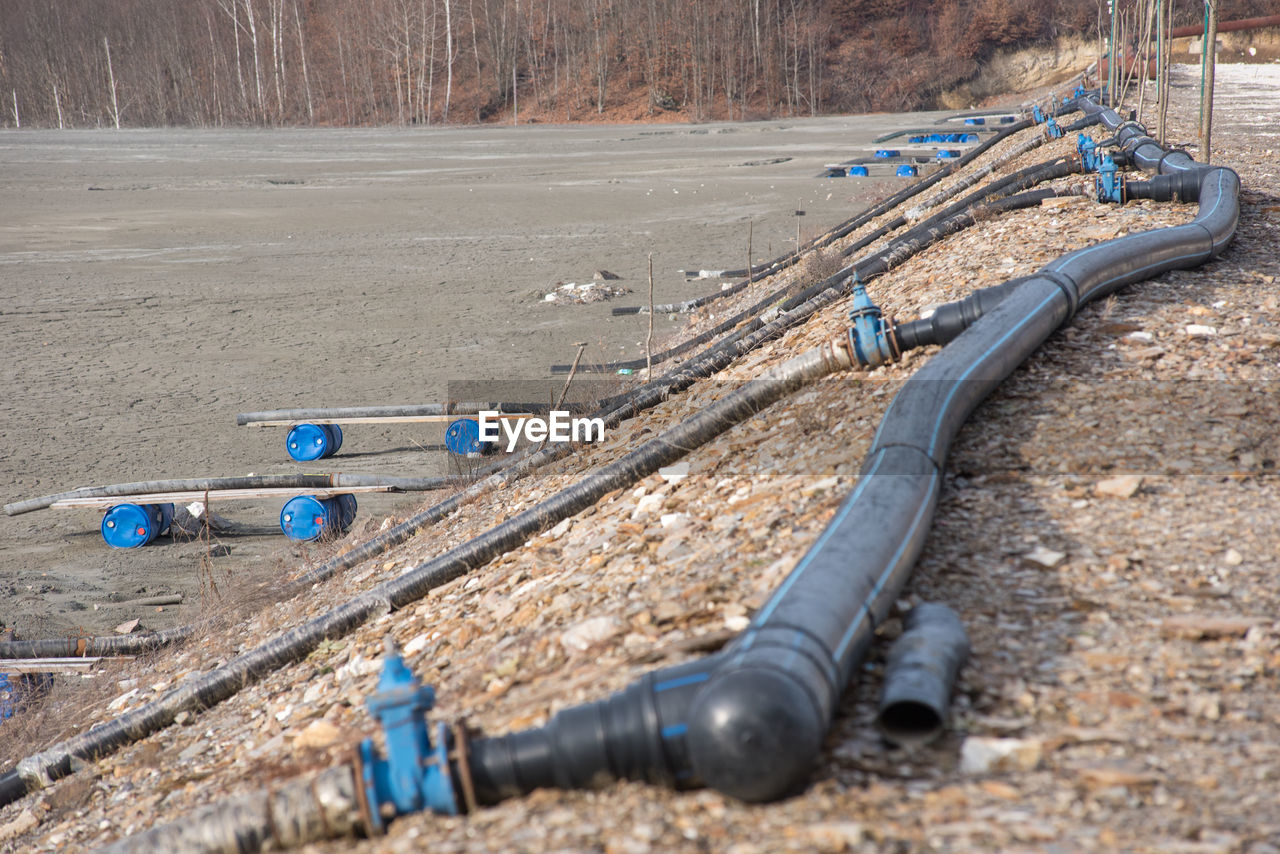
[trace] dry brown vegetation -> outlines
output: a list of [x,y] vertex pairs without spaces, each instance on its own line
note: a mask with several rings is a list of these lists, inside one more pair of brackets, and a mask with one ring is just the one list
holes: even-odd
[[[347,0],[6,0],[0,26],[0,114],[6,127],[425,124],[490,121],[701,120],[932,107],[938,95],[972,77],[993,50],[1096,32],[1100,12],[1096,0],[717,0]],[[1223,0],[1223,19],[1261,13],[1265,0]],[[1175,16],[1180,23],[1198,19],[1200,3],[1180,0]]]

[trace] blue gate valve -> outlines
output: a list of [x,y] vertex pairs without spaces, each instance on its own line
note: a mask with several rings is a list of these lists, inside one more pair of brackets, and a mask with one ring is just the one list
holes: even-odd
[[892,340],[892,322],[886,323],[883,318],[881,309],[870,300],[863,285],[855,274],[853,278],[853,306],[849,312],[850,323],[849,338],[852,351],[863,367],[873,368],[896,361],[898,354]]
[[1038,104],[1033,106],[1033,119],[1036,124],[1044,123],[1044,116]]
[[1096,172],[1100,164],[1099,157],[1096,152],[1097,148],[1096,142],[1089,136],[1083,133],[1079,133],[1077,141],[1077,151],[1081,159],[1082,166],[1086,172]]
[[1053,117],[1048,117],[1045,123],[1045,132],[1050,139],[1056,139],[1060,138],[1064,135],[1063,132]]
[[1103,154],[1098,165],[1098,176],[1095,182],[1098,202],[1104,202],[1123,203],[1123,177],[1119,174],[1114,160],[1107,154]]
[[383,669],[377,690],[367,701],[368,710],[382,725],[385,736],[387,759],[378,758],[372,739],[362,741],[359,748],[361,779],[371,833],[382,833],[385,826],[384,819],[428,809],[440,814],[457,815],[459,810],[448,754],[448,730],[443,722],[437,724],[435,744],[431,741],[425,713],[434,705],[434,691],[431,686],[421,684],[406,665],[395,642],[388,639]]

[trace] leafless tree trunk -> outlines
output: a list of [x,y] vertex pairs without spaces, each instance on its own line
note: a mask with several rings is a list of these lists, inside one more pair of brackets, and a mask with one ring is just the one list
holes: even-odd
[[453,69],[455,58],[453,47],[450,0],[443,0],[445,16],[445,44],[446,66],[446,88],[442,119],[444,123],[448,122],[453,83]]
[[108,73],[110,91],[112,116],[115,128],[120,130],[120,113],[119,109],[117,88],[113,68],[108,38],[104,36],[103,40]]
[[294,0],[293,7],[299,46],[299,55],[303,80],[308,119],[308,123],[314,123],[314,111],[312,95],[308,71],[304,38],[304,33],[296,0]]
[[64,118],[58,88],[56,83],[52,84],[52,89],[59,130],[64,130]]

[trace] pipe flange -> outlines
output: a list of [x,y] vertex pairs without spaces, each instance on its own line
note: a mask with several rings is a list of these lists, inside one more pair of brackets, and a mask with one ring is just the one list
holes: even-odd
[[358,815],[366,836],[370,838],[378,837],[385,834],[385,825],[380,816],[373,812],[369,800],[364,778],[365,771],[362,752],[358,746],[350,751],[350,761],[353,769],[355,794]]
[[478,802],[476,798],[473,779],[470,768],[469,745],[469,737],[465,722],[459,721],[453,724],[451,728],[454,742],[454,753],[457,770],[456,778],[462,791],[463,801],[468,814],[474,814],[478,809]]
[[885,338],[889,345],[891,357],[891,361],[896,363],[901,359],[903,352],[900,345],[897,334],[898,320],[893,316],[886,316],[883,321],[883,327],[882,331]]

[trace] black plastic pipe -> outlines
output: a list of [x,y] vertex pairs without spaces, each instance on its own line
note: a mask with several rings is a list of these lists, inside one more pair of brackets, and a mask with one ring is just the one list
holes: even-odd
[[961,619],[950,607],[940,603],[922,603],[911,610],[904,619],[904,630],[889,651],[876,723],[876,727],[887,740],[904,747],[917,747],[933,741],[941,734],[947,721],[952,689],[960,669],[969,656],[970,644]]
[[[739,638],[717,655],[647,676],[610,699],[560,711],[545,727],[476,742],[472,747],[471,777],[486,781],[486,797],[499,797],[541,785],[594,785],[604,779],[668,780],[710,786],[747,802],[775,799],[801,786],[817,758],[836,703],[864,659],[876,626],[886,618],[922,548],[936,507],[948,450],[962,424],[981,401],[1084,304],[1126,285],[1169,270],[1199,266],[1220,252],[1233,239],[1238,219],[1239,178],[1229,169],[1203,167],[1161,154],[1157,161],[1161,170],[1198,170],[1200,211],[1190,224],[1132,235],[1067,254],[1024,281],[922,367],[892,400],[864,461],[860,480],[824,531]],[[1113,129],[1122,120],[1112,111],[1083,104]]]
[[20,659],[136,655],[154,651],[169,644],[184,640],[194,634],[194,626],[180,626],[155,632],[104,637],[83,637],[4,641],[0,643],[0,659]]

